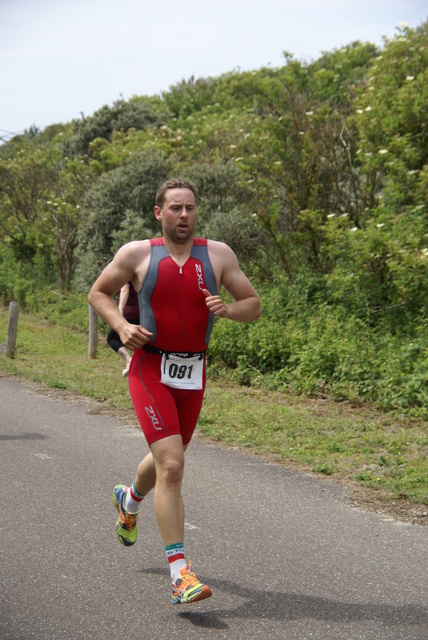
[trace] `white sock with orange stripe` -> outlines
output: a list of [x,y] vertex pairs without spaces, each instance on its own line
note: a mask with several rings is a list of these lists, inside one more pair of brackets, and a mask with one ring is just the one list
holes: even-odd
[[180,569],[187,565],[185,558],[184,551],[184,547],[183,543],[175,543],[177,544],[167,545],[165,549],[169,565],[171,577],[171,582],[174,583],[181,577]]

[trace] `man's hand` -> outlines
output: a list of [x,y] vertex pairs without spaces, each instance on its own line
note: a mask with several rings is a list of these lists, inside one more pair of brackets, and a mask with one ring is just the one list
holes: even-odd
[[226,317],[226,309],[225,305],[219,295],[213,295],[206,289],[202,289],[205,296],[205,301],[206,305],[210,312],[212,312],[214,316],[222,317]]
[[128,323],[118,331],[119,335],[122,342],[124,346],[134,351],[137,349],[142,347],[150,341],[153,336],[153,334],[140,325],[135,325]]

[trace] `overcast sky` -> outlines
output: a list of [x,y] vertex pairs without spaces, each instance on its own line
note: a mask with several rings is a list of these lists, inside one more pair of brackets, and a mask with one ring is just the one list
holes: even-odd
[[322,51],[330,51],[357,40],[383,45],[383,36],[394,37],[397,24],[405,22],[413,29],[428,19],[427,0],[0,0],[0,137],[5,139],[34,125],[40,128],[92,114],[104,105],[136,95],[157,95],[183,79],[213,76],[236,70],[247,71],[270,65],[275,68],[284,64],[283,50],[305,61],[318,58]]

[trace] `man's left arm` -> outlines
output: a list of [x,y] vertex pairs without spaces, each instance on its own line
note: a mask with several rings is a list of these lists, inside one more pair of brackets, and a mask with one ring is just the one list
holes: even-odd
[[220,243],[216,243],[216,253],[214,261],[217,267],[221,267],[221,275],[220,282],[233,297],[234,301],[230,303],[224,303],[219,295],[211,295],[208,290],[204,289],[205,301],[207,306],[214,316],[225,318],[240,322],[249,322],[258,319],[262,314],[259,296],[247,277],[241,269],[235,254],[228,246]]

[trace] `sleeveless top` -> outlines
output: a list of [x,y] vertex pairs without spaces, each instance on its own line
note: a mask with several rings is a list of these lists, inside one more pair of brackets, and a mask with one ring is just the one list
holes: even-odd
[[150,344],[163,351],[178,352],[201,352],[207,349],[215,318],[206,306],[202,289],[206,289],[213,295],[217,295],[217,285],[208,252],[207,240],[195,238],[189,258],[181,268],[171,257],[161,237],[150,240],[151,252],[148,270],[138,296],[140,312],[140,324],[154,334]]

